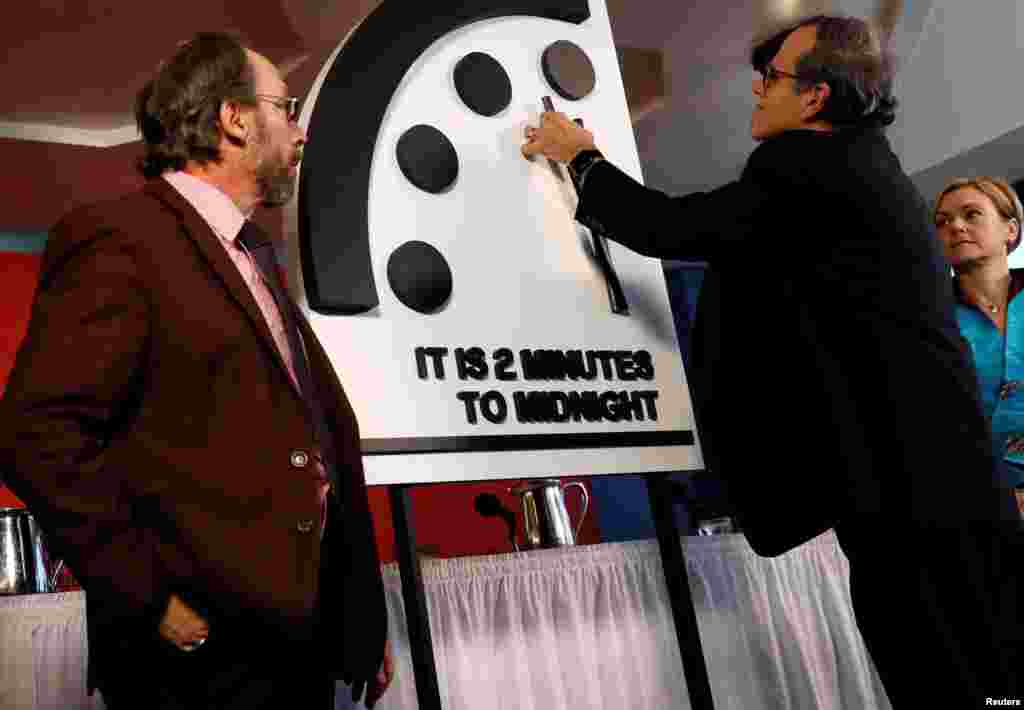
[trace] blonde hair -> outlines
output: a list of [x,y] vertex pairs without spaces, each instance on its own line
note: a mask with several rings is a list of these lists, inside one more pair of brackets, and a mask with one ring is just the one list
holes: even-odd
[[942,200],[950,193],[967,188],[972,188],[986,195],[997,211],[1006,220],[1015,220],[1018,227],[1016,240],[1007,248],[1010,253],[1019,246],[1021,239],[1021,229],[1024,222],[1024,207],[1014,188],[1004,179],[997,177],[983,176],[972,178],[958,178],[950,181],[944,189],[936,197],[932,213],[933,223],[936,219]]

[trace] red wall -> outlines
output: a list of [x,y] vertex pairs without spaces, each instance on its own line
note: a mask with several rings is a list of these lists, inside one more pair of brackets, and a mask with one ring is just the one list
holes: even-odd
[[[0,138],[0,216],[0,232],[45,232],[61,215],[75,205],[108,198],[136,188],[143,183],[132,167],[139,150],[138,143],[106,149],[15,141]],[[449,556],[510,551],[504,523],[496,518],[483,518],[474,511],[474,499],[481,491],[497,494],[505,506],[517,513],[518,529],[523,529],[520,503],[506,490],[519,481],[498,481],[476,484],[449,484],[415,487],[412,492],[414,520],[420,549],[426,554]],[[39,255],[0,252],[0,393],[5,383],[19,342],[23,336],[38,270]],[[370,500],[376,523],[378,546],[382,559],[389,562],[395,558],[395,540],[387,488],[371,487]],[[598,511],[591,509],[580,533],[580,541],[587,543],[599,541]],[[261,224],[276,233],[279,217],[265,212],[255,217]],[[12,494],[0,485],[0,507],[18,504]],[[570,495],[569,509],[574,521],[578,519],[577,495]]]
[[[0,252],[0,324],[0,393],[2,393],[19,343],[24,334],[33,291],[38,274],[39,256],[31,254]],[[0,507],[21,507],[21,504],[8,489],[0,485]]]

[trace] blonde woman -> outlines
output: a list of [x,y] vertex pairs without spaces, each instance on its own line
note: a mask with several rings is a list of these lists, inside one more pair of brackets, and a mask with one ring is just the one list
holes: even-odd
[[955,274],[954,285],[957,318],[961,332],[972,348],[986,413],[990,419],[997,453],[1004,459],[1007,482],[1017,490],[1018,506],[1024,508],[1024,348],[1024,275],[1024,269],[1009,269],[1008,256],[1020,243],[1024,209],[1016,192],[1004,179],[992,177],[954,179],[937,196],[933,214],[937,235]]

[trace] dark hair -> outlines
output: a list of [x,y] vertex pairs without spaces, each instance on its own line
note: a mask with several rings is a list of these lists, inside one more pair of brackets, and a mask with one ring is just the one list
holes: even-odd
[[863,19],[840,16],[817,15],[800,21],[756,45],[751,53],[751,65],[758,71],[762,71],[775,56],[788,36],[800,27],[815,26],[817,33],[815,46],[799,58],[795,67],[797,92],[822,82],[827,84],[831,91],[825,105],[816,117],[838,128],[854,126],[888,126],[894,121],[897,101],[892,94],[894,62],[890,53],[881,43],[871,25]]
[[219,115],[222,100],[232,99],[248,104],[255,104],[254,74],[244,47],[238,38],[224,33],[202,33],[181,45],[170,59],[161,64],[155,77],[146,83],[136,96],[135,117],[145,145],[145,154],[138,160],[138,169],[149,179],[169,170],[181,170],[189,160],[203,164],[220,161],[220,134]]

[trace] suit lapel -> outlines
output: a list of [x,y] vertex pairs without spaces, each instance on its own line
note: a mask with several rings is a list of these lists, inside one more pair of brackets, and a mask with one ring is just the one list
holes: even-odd
[[165,204],[178,214],[182,230],[193,242],[219,279],[230,296],[244,311],[265,347],[269,349],[275,362],[299,399],[304,401],[297,389],[263,315],[250,290],[216,234],[186,199],[164,179],[156,178],[147,183],[145,191]]

